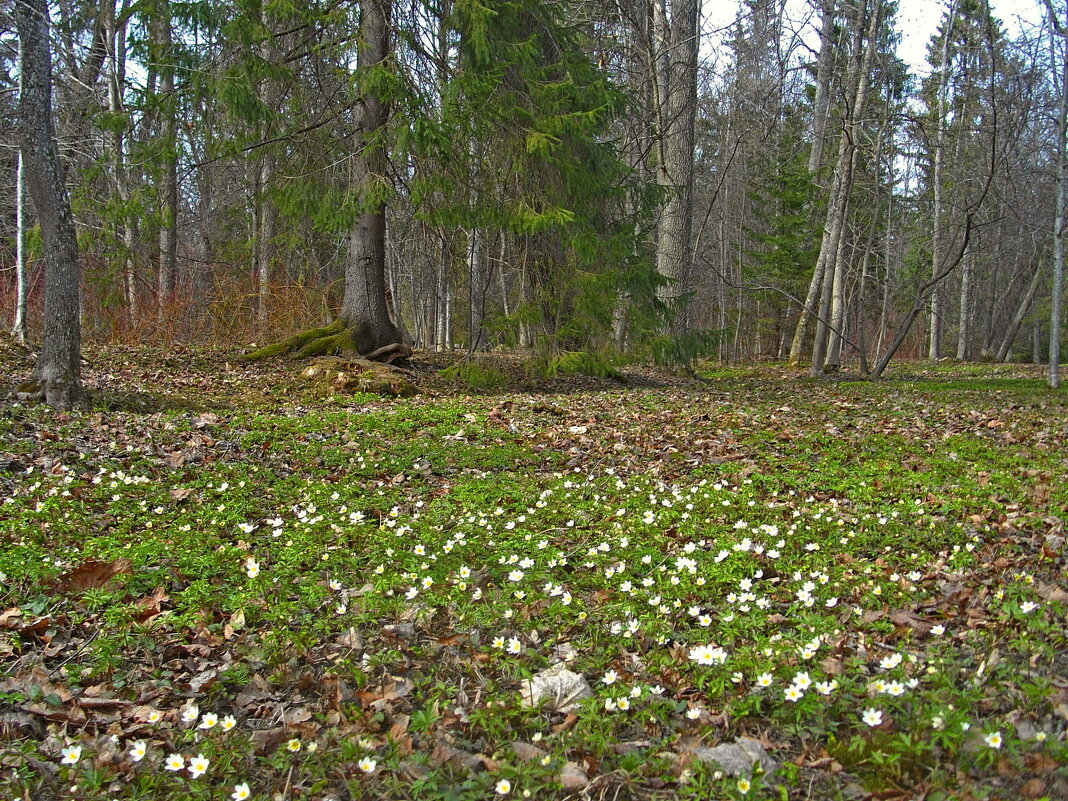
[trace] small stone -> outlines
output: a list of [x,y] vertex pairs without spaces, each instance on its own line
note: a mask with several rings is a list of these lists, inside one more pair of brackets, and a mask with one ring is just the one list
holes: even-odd
[[712,748],[697,748],[693,750],[694,757],[702,762],[711,762],[716,764],[724,771],[735,777],[748,776],[754,773],[758,765],[764,775],[771,775],[777,768],[777,764],[757,740],[746,737],[737,737],[733,743],[725,743]]

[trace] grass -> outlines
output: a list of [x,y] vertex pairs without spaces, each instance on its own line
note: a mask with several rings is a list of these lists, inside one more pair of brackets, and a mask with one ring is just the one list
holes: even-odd
[[[280,365],[244,366],[222,355],[159,368],[162,353],[118,351],[97,356],[93,368],[110,376],[106,407],[65,417],[18,404],[0,408],[0,447],[17,466],[0,476],[6,499],[0,507],[0,655],[3,659],[0,782],[16,797],[177,799],[252,798],[482,799],[494,796],[632,798],[958,798],[1064,798],[1066,637],[1064,521],[1068,430],[1065,394],[1043,391],[1027,368],[994,378],[939,367],[934,378],[912,365],[884,383],[817,382],[792,376],[778,367],[717,369],[710,382],[624,389],[616,382],[543,385],[543,392],[505,393],[466,377],[482,394],[459,396],[452,380],[423,377],[438,393],[402,401],[363,397],[323,399],[303,394]],[[588,682],[592,694],[570,713],[523,706],[523,682],[561,660]],[[710,746],[754,737],[779,765],[774,774],[733,774],[700,758]]]

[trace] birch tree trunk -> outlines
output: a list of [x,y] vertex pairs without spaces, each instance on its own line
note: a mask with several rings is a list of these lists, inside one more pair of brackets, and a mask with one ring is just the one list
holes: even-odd
[[467,259],[469,286],[469,317],[468,350],[473,352],[484,350],[486,346],[484,329],[487,289],[484,247],[484,234],[479,228],[473,228],[468,232]]
[[434,340],[437,351],[443,351],[449,349],[449,342],[448,319],[450,312],[448,297],[450,289],[448,267],[450,256],[447,239],[442,236],[439,261],[435,279],[435,333]]
[[809,174],[813,176],[818,175],[822,166],[822,160],[830,108],[830,85],[833,72],[835,43],[833,38],[836,0],[823,0],[820,36],[820,50],[817,61],[815,96],[813,103],[812,148],[809,155],[808,168]]
[[971,335],[972,309],[972,284],[974,265],[974,251],[970,249],[964,256],[962,264],[958,339],[956,358],[964,362],[970,358],[969,340]]
[[[136,326],[139,314],[136,280],[135,248],[137,237],[137,219],[128,209],[131,192],[129,171],[126,166],[124,129],[116,125],[111,128],[108,136],[112,166],[115,196],[119,199],[122,209],[119,213],[118,236],[122,243],[122,269],[124,293],[128,319],[131,326]],[[108,111],[117,118],[125,112],[124,98],[126,46],[126,25],[117,21],[113,0],[109,0],[102,9],[102,17],[106,31],[108,67],[107,72]]]
[[267,197],[267,188],[271,179],[271,155],[264,152],[252,166],[255,171],[252,223],[252,235],[253,239],[252,258],[256,278],[257,294],[257,310],[256,323],[260,331],[265,330],[268,322],[271,290],[271,269],[273,258],[274,218],[273,210]]
[[21,0],[15,4],[14,14],[23,57],[18,112],[19,144],[25,161],[28,190],[33,199],[41,231],[46,271],[43,342],[34,375],[45,401],[57,410],[86,405],[87,399],[81,384],[81,333],[79,316],[81,271],[74,223],[57,146],[52,111],[51,53],[49,47],[50,24],[47,0]]
[[[1061,379],[1059,365],[1064,285],[1064,235],[1067,185],[1068,181],[1068,130],[1068,30],[1058,17],[1052,0],[1044,0],[1051,29],[1060,41],[1061,66],[1059,108],[1055,159],[1057,188],[1055,217],[1053,229],[1053,264],[1048,371],[1048,385],[1054,389],[1060,388]],[[1034,344],[1035,362],[1039,364],[1039,324],[1036,318],[1034,325]],[[1057,49],[1051,46],[1051,54],[1055,62]]]

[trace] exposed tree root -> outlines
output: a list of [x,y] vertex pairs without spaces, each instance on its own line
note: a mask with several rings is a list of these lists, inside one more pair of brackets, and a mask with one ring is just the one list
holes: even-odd
[[409,358],[412,354],[412,350],[408,345],[401,343],[394,343],[374,350],[362,357],[370,361],[380,361],[388,364],[392,364],[397,360],[401,360]]
[[356,333],[353,328],[346,326],[343,321],[338,320],[327,326],[302,332],[276,343],[269,344],[244,356],[244,361],[256,361],[284,356],[294,359],[302,359],[320,356],[360,356],[367,360],[388,363],[408,358],[412,352],[410,347],[401,343],[392,343],[372,350],[366,354],[361,355]]

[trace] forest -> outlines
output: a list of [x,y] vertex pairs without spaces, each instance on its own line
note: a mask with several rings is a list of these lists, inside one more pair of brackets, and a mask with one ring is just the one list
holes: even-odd
[[[987,0],[931,0],[922,24],[883,0],[749,0],[715,6],[690,0],[9,0],[0,6],[0,226],[0,795],[14,799],[97,801],[480,801],[515,798],[573,801],[1062,801],[1068,797],[1068,395],[1060,383],[1068,74],[1068,7],[1047,0],[1029,22],[999,20]],[[932,30],[923,64],[901,44],[908,25]]]
[[[895,3],[825,1],[797,8],[762,0],[744,0],[733,22],[711,31],[695,0],[675,2],[516,2],[220,3],[57,3],[44,37],[56,133],[80,258],[80,324],[96,340],[262,344],[326,327],[330,334],[299,341],[306,353],[408,347],[430,350],[524,348],[546,363],[570,353],[598,363],[630,358],[686,365],[702,355],[734,362],[768,358],[808,364],[813,375],[838,371],[844,362],[877,377],[894,356],[1059,362],[1063,245],[1065,13],[1049,4],[1043,24],[1010,35],[983,0],[945,2],[923,65],[907,65],[894,51],[900,39]],[[8,141],[0,166],[12,188],[0,205],[4,297],[17,338],[41,326],[44,259],[16,140],[20,41],[10,16],[2,49]]]

